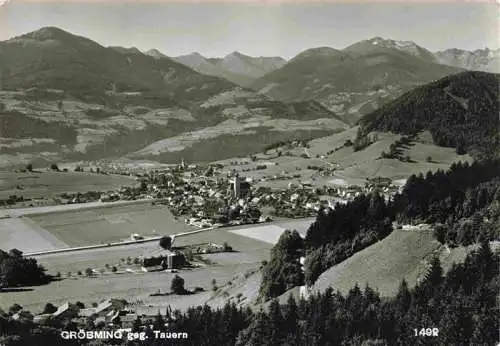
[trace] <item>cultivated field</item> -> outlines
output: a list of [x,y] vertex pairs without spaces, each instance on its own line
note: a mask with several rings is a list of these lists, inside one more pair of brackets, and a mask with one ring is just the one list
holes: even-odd
[[[387,177],[394,180],[405,179],[411,175],[439,169],[446,170],[454,162],[472,160],[468,155],[457,155],[455,149],[441,147],[434,145],[429,133],[423,133],[410,145],[401,149],[401,156],[410,158],[411,162],[404,162],[397,159],[381,159],[382,152],[388,153],[391,145],[402,136],[389,133],[378,133],[376,141],[362,150],[355,152],[352,146],[344,146],[347,140],[355,141],[357,126],[342,132],[309,141],[309,148],[296,147],[292,148],[282,147],[283,156],[278,157],[275,149],[256,155],[257,160],[252,162],[249,158],[236,158],[219,161],[230,169],[235,169],[245,176],[257,179],[285,174],[289,176],[298,175],[298,177],[280,180],[266,180],[257,184],[263,186],[274,188],[287,188],[289,183],[309,182],[316,186],[331,185],[362,185],[366,182],[366,178]],[[315,170],[307,168],[311,166],[330,168],[335,168],[335,173],[323,177]],[[267,165],[265,169],[254,170],[258,165]]]
[[[7,308],[16,302],[29,309],[40,310],[48,301],[57,304],[79,300],[87,304],[111,297],[122,298],[133,301],[140,300],[148,306],[142,306],[143,309],[157,309],[168,304],[175,308],[183,309],[193,305],[200,299],[200,304],[211,299],[211,282],[214,278],[220,288],[248,271],[257,269],[263,260],[268,260],[271,244],[240,236],[222,229],[177,238],[174,246],[190,245],[211,242],[221,244],[226,241],[237,252],[203,255],[213,264],[205,264],[199,268],[179,270],[179,275],[184,278],[186,287],[192,289],[197,286],[205,288],[208,292],[192,296],[149,297],[150,293],[168,292],[174,274],[161,272],[145,273],[138,271],[136,265],[128,265],[123,261],[128,257],[132,258],[156,252],[159,247],[157,243],[134,244],[134,245],[37,256],[37,260],[52,274],[61,272],[63,280],[21,292],[8,292],[0,293],[0,308]],[[76,272],[91,268],[98,272],[107,265],[117,267],[122,274],[110,274],[108,268],[105,274],[99,274],[94,278],[77,277]],[[128,268],[135,269],[135,273],[123,272]],[[71,271],[71,277],[66,276]]]
[[0,199],[5,199],[12,195],[22,196],[32,198],[49,197],[58,195],[65,192],[72,193],[94,191],[107,191],[119,188],[121,186],[137,185],[137,182],[130,177],[118,175],[108,175],[79,172],[46,172],[34,173],[0,172]]
[[237,234],[241,236],[247,237],[271,244],[275,245],[278,241],[282,233],[287,229],[292,230],[297,230],[304,238],[308,228],[313,221],[313,219],[306,219],[308,220],[293,221],[285,222],[277,224],[260,226],[258,227],[245,228],[231,231],[233,233]]
[[[81,301],[87,305],[109,298],[118,298],[130,301],[141,300],[155,305],[154,308],[165,305],[169,304],[174,308],[185,308],[197,304],[192,298],[197,296],[185,296],[149,297],[150,293],[163,292],[169,292],[171,281],[175,274],[162,272],[145,273],[139,272],[135,273],[111,274],[91,278],[75,277],[66,279],[43,286],[35,287],[31,290],[19,292],[6,292],[0,293],[0,308],[7,309],[16,303],[33,312],[40,312],[48,301],[58,306],[68,301],[72,302]],[[212,278],[222,285],[226,283],[236,276],[255,267],[254,264],[223,265],[222,266],[213,265],[208,268],[198,268],[190,270],[181,270],[178,274],[184,278],[186,288],[191,289],[197,286],[210,290]]]
[[107,206],[83,210],[36,215],[30,217],[35,223],[52,234],[59,239],[72,247],[115,242],[129,238],[131,234],[138,233],[144,236],[156,236],[164,234],[172,234],[194,229],[180,220],[176,220],[167,207],[163,206],[152,206],[150,202],[144,202],[127,205]]
[[49,250],[68,247],[69,246],[49,232],[40,227],[30,219],[26,218],[8,218],[6,219],[0,219],[0,242],[2,250],[9,250],[15,248],[27,253],[31,252]]
[[284,231],[284,229],[280,227],[273,225],[265,226],[245,229],[237,230],[233,231],[233,233],[243,236],[263,241],[272,244],[276,244],[279,238]]

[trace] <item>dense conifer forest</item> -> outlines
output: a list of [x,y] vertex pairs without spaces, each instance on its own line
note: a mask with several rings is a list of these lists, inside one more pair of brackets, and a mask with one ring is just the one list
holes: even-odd
[[457,153],[461,154],[468,152],[482,157],[487,156],[498,155],[500,146],[499,137],[500,130],[499,117],[499,96],[500,75],[482,72],[469,71],[445,77],[435,82],[419,87],[384,105],[361,119],[360,123],[363,133],[367,134],[371,131],[388,131],[410,135],[427,130],[431,132],[434,141],[437,145],[456,148]]

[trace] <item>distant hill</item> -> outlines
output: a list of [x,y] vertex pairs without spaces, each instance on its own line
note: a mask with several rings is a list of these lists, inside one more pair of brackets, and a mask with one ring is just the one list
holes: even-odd
[[155,49],[151,49],[143,53],[154,58],[166,58],[168,57],[159,51],[160,50]]
[[118,46],[110,46],[109,48],[115,49],[118,52],[124,54],[142,54],[142,52],[138,49],[136,47],[126,48]]
[[412,56],[417,57],[425,61],[432,63],[436,62],[434,55],[428,50],[411,41],[399,41],[388,39],[384,39],[380,37],[375,37],[368,40],[361,41],[349,46],[342,51],[361,55],[376,54],[380,54],[394,52],[392,53],[398,52],[411,55]]
[[456,147],[457,152],[479,152],[498,153],[500,147],[499,138],[499,91],[500,75],[470,71],[446,77],[424,86],[415,89],[378,109],[361,119],[360,123],[363,132],[378,131],[388,131],[406,134],[413,134],[423,131],[430,131],[435,143],[441,146]]
[[174,57],[171,59],[190,67],[199,72],[205,74],[220,77],[242,86],[247,86],[257,79],[272,71],[282,67],[286,62],[282,57],[251,57],[238,52],[234,52],[223,58],[207,58],[198,53]]
[[296,100],[316,100],[348,121],[353,122],[406,91],[445,76],[463,71],[459,68],[438,64],[430,52],[410,42],[400,42],[376,38],[371,40],[361,41],[342,50],[325,47],[320,47],[306,50],[292,59],[283,67],[268,74],[251,84],[251,88],[283,101]]
[[[261,136],[272,139],[274,132],[266,133],[277,128],[281,132],[277,137],[286,139],[293,135],[286,125],[292,122],[296,127],[325,132],[347,126],[336,114],[313,102],[283,103],[239,86],[223,78],[202,74],[155,51],[150,51],[148,56],[134,48],[104,47],[91,40],[54,27],[47,27],[0,43],[0,165],[21,164],[35,160],[46,162],[65,160],[96,160],[104,158],[116,158],[140,150],[157,141],[183,134],[202,132],[207,128],[229,121],[213,138],[221,134],[234,134],[230,140],[238,144],[238,154],[244,155],[259,150],[252,145],[256,138],[245,133],[246,137],[238,137],[240,130],[257,127]],[[215,150],[214,155],[227,155]]]
[[[1,87],[6,89],[46,88],[64,90],[78,95],[96,96],[107,91],[126,92],[151,91],[168,94],[172,100],[176,98],[176,91],[183,95],[186,85],[203,87],[201,98],[209,97],[219,92],[231,89],[235,86],[226,80],[197,73],[183,65],[166,58],[154,59],[135,50],[114,47],[106,48],[86,38],[74,35],[54,27],[47,27],[0,43],[0,55]],[[190,100],[196,100],[196,96],[192,93]]]
[[443,51],[439,51],[434,54],[439,63],[462,68],[469,70],[481,71],[495,73],[500,73],[500,49],[495,50],[485,49],[480,49],[473,51],[452,48]]

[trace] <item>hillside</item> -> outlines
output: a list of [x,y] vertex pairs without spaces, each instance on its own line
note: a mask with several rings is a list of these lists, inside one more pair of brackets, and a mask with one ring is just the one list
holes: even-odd
[[370,39],[361,41],[353,44],[342,50],[345,52],[354,54],[365,55],[379,53],[396,53],[398,52],[410,55],[431,63],[436,62],[436,59],[431,52],[411,41],[399,41],[388,39],[384,39],[380,37],[375,37]]
[[[282,57],[251,57],[238,52],[234,52],[222,58],[207,58],[196,52],[191,54],[171,58],[203,74],[220,77],[242,86],[247,86],[257,79],[272,71],[282,67],[286,62]],[[148,52],[155,56],[159,55],[154,51]]]
[[254,95],[239,88],[230,92],[220,94],[200,106],[206,113],[215,110],[221,114],[223,118],[217,124],[193,131],[187,131],[178,135],[156,141],[138,151],[129,154],[128,158],[139,159],[148,159],[163,162],[177,162],[182,158],[188,162],[206,162],[235,157],[242,157],[263,151],[265,147],[278,141],[292,139],[302,139],[309,140],[317,137],[321,137],[348,128],[347,124],[334,113],[329,111],[319,104],[314,102],[300,102],[284,104],[261,95]]
[[189,99],[205,98],[222,91],[232,88],[233,84],[223,79],[199,74],[181,64],[166,58],[154,59],[133,49],[106,48],[86,38],[74,35],[55,27],[47,27],[0,43],[0,68],[2,72],[2,89],[16,89],[39,88],[63,90],[77,97],[84,97],[92,101],[101,98],[106,91],[125,92],[153,92],[167,94],[175,101],[178,92],[185,101],[185,89],[189,86],[199,90],[203,87],[203,96],[192,92]]
[[[401,282],[404,278],[411,288],[424,278],[429,268],[433,256],[439,256],[443,268],[447,273],[454,263],[462,263],[468,253],[478,249],[477,245],[456,247],[451,249],[438,243],[429,231],[406,231],[400,230],[392,233],[386,238],[360,251],[344,261],[332,267],[320,275],[318,279],[310,289],[310,293],[325,292],[327,288],[332,287],[335,291],[339,290],[342,294],[346,294],[357,284],[362,289],[367,285],[378,291],[383,297],[391,297],[396,295]],[[299,288],[295,287],[277,298],[281,303],[285,303],[289,296],[293,295],[298,300],[300,296]],[[500,248],[498,241],[489,243],[493,250]]]
[[370,49],[366,47],[368,43],[363,41],[347,48],[342,51],[326,47],[321,47],[307,50],[299,54],[283,67],[268,74],[251,84],[253,89],[280,100],[316,100],[348,121],[354,122],[364,115],[390,100],[400,95],[405,91],[448,75],[463,71],[457,68],[438,64],[424,48],[414,46],[415,52],[392,48],[383,47],[370,43]]
[[493,153],[498,153],[499,143],[499,89],[500,75],[481,72],[465,72],[452,76],[446,77],[434,82],[411,91],[378,109],[363,118],[360,122],[363,132],[367,133],[371,131],[388,131],[404,134],[415,134],[422,131],[430,131],[434,142],[440,146],[455,147],[458,153],[470,152]]
[[432,232],[426,231],[401,231],[393,231],[388,237],[355,254],[344,261],[332,267],[320,275],[313,286],[313,290],[323,291],[329,286],[346,294],[356,283],[362,288],[367,284],[379,291],[382,296],[394,296],[397,292],[400,282],[404,278],[412,288],[426,272],[428,264],[433,255],[439,255],[443,247],[433,237]]
[[[117,158],[142,149],[154,142],[182,134],[196,133],[221,124],[239,146],[238,154],[246,155],[255,150],[248,142],[252,139],[244,133],[241,142],[238,138],[242,122],[249,123],[246,127],[259,127],[260,133],[271,138],[274,133],[266,134],[269,129],[284,128],[283,122],[293,121],[296,127],[324,131],[348,126],[333,113],[312,102],[292,104],[284,104],[240,87],[224,79],[199,73],[156,52],[156,56],[145,55],[134,48],[104,47],[89,39],[72,34],[57,28],[47,27],[0,43],[0,89],[0,148],[1,166],[21,165],[31,161],[36,164],[70,160],[96,160],[104,158]],[[283,138],[294,135],[290,131],[280,130]],[[167,162],[178,158],[170,156],[161,159]],[[317,119],[326,119],[326,127]],[[229,124],[224,122],[235,119],[239,120]],[[221,152],[215,150],[215,160]],[[237,96],[237,101],[231,99],[233,94]],[[193,142],[203,139],[194,137]]]

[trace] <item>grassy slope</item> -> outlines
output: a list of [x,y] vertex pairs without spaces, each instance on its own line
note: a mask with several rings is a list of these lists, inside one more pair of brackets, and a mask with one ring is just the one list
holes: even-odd
[[321,291],[330,286],[345,293],[357,283],[363,288],[367,282],[372,287],[378,289],[382,296],[390,296],[397,292],[398,285],[404,277],[412,287],[419,276],[425,273],[426,266],[424,261],[431,255],[439,250],[441,246],[434,240],[431,232],[403,231],[395,231],[385,239],[361,251],[339,264],[334,266],[322,274],[314,284],[314,288]]
[[[359,252],[339,264],[332,267],[321,275],[313,286],[313,290],[323,291],[329,286],[346,294],[357,283],[362,289],[367,284],[379,291],[382,296],[392,296],[396,294],[400,283],[403,277],[412,288],[425,275],[432,256],[439,255],[443,268],[448,271],[454,263],[463,262],[467,253],[478,246],[454,248],[450,251],[434,239],[431,231],[408,231],[396,230],[386,238]],[[497,244],[492,244],[495,249]]]
[[[303,179],[309,179],[315,175],[318,181],[327,181],[335,178],[344,179],[353,184],[359,184],[367,177],[381,176],[396,179],[406,178],[412,174],[421,172],[425,173],[429,170],[446,169],[455,161],[469,161],[470,157],[466,155],[458,156],[453,149],[440,147],[429,143],[428,138],[418,138],[414,144],[402,151],[404,157],[408,155],[413,161],[409,163],[400,161],[396,159],[380,159],[382,151],[388,151],[390,145],[402,136],[389,133],[379,133],[377,142],[355,153],[352,147],[343,147],[347,139],[355,140],[357,127],[333,135],[315,139],[309,142],[310,147],[306,150],[310,154],[310,158],[301,157],[305,152],[303,148],[298,148],[290,150],[294,156],[284,156],[276,158],[274,150],[270,150],[268,155],[258,155],[262,162],[278,162],[279,166],[272,166],[265,170],[254,171],[243,174],[255,177],[278,174],[283,171],[287,171],[293,174],[300,173]],[[319,177],[312,171],[305,169],[310,165],[327,167],[329,163],[337,166],[334,177]],[[241,166],[231,166],[236,169],[249,168],[254,164]],[[432,162],[427,162],[427,156],[432,156]],[[325,159],[317,158],[317,155],[324,155]],[[297,172],[297,166],[303,169]],[[332,153],[328,153],[335,149],[339,149]],[[259,160],[255,164],[260,164]]]
[[[136,181],[126,176],[106,175],[75,172],[52,172],[30,173],[0,172],[0,198],[7,198],[11,195],[21,195],[32,198],[47,197],[58,195],[64,192],[73,192],[106,191],[118,188],[121,186],[132,185],[137,185]],[[16,188],[19,184],[22,190]]]
[[171,234],[189,230],[189,226],[180,221],[176,221],[168,209],[163,206],[152,206],[148,203],[136,204],[92,209],[39,215],[30,217],[39,225],[70,246],[80,246],[96,244],[119,241],[129,237],[133,233],[148,235]]

